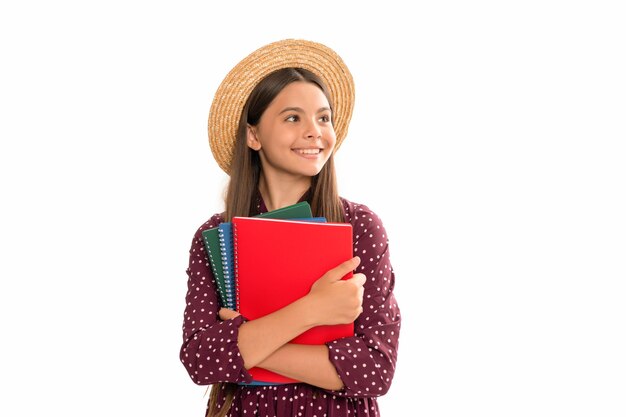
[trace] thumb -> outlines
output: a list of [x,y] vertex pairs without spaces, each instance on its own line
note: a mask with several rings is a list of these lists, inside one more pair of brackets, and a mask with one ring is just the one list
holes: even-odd
[[359,286],[363,286],[365,284],[366,280],[366,278],[364,274],[360,273],[355,273],[351,279],[350,277],[350,281],[351,281],[357,285]]
[[341,280],[344,276],[350,272],[354,271],[360,262],[360,257],[356,256],[340,264],[336,267],[327,272],[327,280],[331,282],[337,281]]

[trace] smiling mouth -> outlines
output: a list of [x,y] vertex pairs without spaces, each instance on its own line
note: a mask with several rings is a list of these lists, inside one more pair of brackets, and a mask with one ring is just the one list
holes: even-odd
[[321,153],[322,151],[323,150],[319,148],[316,148],[312,149],[293,149],[293,151],[299,154],[304,155],[316,155]]

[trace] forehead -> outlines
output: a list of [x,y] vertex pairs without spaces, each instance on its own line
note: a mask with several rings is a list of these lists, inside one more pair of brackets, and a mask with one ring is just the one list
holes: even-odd
[[310,82],[301,81],[297,81],[289,84],[276,96],[270,105],[270,107],[284,106],[295,106],[300,107],[309,105],[312,106],[316,106],[316,110],[321,107],[329,107],[329,103],[324,93],[318,85]]

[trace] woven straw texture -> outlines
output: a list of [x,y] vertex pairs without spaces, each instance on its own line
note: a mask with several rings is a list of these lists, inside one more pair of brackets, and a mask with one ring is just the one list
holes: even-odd
[[208,133],[211,150],[218,165],[229,175],[236,136],[237,127],[245,102],[254,88],[264,77],[277,70],[290,67],[304,68],[318,75],[324,82],[329,90],[334,111],[333,116],[333,123],[337,139],[335,150],[337,150],[346,136],[354,105],[354,84],[352,76],[341,58],[331,49],[321,44],[305,40],[287,39],[266,45],[256,50],[241,61],[229,72],[216,91],[209,114],[208,125]]

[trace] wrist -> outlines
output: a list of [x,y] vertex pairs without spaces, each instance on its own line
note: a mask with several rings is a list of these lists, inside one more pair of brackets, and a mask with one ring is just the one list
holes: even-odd
[[320,321],[318,316],[318,312],[315,301],[313,295],[308,294],[301,298],[294,303],[298,309],[297,313],[299,317],[303,320],[303,324],[308,328],[314,327],[320,324]]

